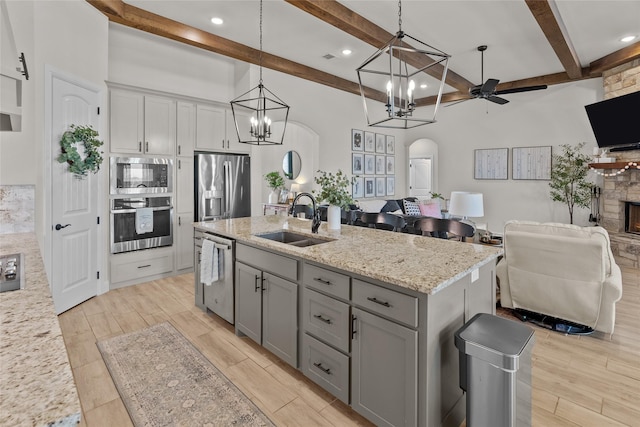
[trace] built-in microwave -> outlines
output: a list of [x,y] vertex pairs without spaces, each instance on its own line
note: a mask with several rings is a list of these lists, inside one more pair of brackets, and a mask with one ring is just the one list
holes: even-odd
[[173,160],[166,158],[145,158],[123,157],[111,157],[110,162],[110,186],[112,195],[127,194],[142,194],[171,193],[173,184],[172,173],[173,175]]

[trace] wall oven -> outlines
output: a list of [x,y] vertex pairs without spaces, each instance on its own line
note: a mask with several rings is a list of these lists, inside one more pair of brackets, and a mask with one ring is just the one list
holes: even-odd
[[173,160],[165,158],[145,158],[123,157],[111,157],[110,162],[110,186],[112,195],[171,193],[173,190]]
[[173,210],[171,197],[160,196],[158,197],[138,197],[116,198],[112,199],[110,219],[110,230],[111,252],[113,254],[137,250],[173,245]]

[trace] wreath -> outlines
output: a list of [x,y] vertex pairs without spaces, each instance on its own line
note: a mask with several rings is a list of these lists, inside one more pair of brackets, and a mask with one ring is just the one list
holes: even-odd
[[[97,139],[99,133],[90,126],[82,126],[70,125],[71,129],[64,132],[60,141],[61,149],[61,153],[57,159],[59,163],[69,163],[69,172],[82,176],[86,176],[88,172],[97,173],[103,160],[102,152],[97,149],[102,146],[103,142]],[[79,154],[77,148],[78,143],[84,145],[84,160]]]

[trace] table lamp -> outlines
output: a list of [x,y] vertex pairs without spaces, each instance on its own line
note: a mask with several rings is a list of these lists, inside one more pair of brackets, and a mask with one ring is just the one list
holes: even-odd
[[483,202],[483,193],[478,193],[457,191],[453,191],[450,198],[449,211],[450,215],[458,216],[469,222],[469,217],[484,217]]

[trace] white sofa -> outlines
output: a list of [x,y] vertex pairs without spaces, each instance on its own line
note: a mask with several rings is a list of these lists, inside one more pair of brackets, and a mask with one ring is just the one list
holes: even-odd
[[497,265],[497,276],[499,281],[501,306],[509,308],[520,308],[584,325],[605,333],[613,333],[615,321],[615,304],[622,297],[622,281],[621,272],[612,255],[608,232],[602,227],[582,227],[568,224],[510,221],[505,224],[504,237],[504,257]]

